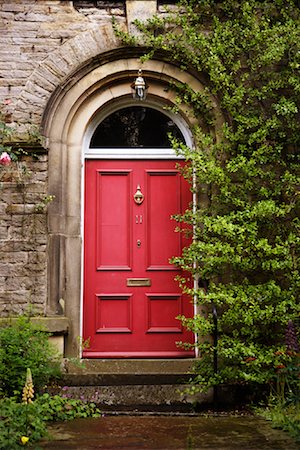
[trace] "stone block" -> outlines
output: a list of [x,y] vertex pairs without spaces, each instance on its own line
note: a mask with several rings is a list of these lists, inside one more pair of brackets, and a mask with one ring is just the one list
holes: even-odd
[[55,336],[50,336],[49,339],[50,344],[55,348],[59,355],[63,355],[64,353],[64,336],[60,336],[54,335]]
[[25,264],[28,260],[28,253],[23,251],[24,252],[21,251],[17,252],[5,252],[1,253],[0,257],[0,261],[3,263],[6,263],[13,264],[20,261]]
[[35,209],[36,205],[32,204],[33,205],[27,204],[12,204],[8,206],[7,205],[6,212],[8,214],[17,214],[22,215],[27,214],[31,214],[35,212]]
[[[0,251],[3,252],[9,252],[28,251],[35,251],[46,252],[46,244],[36,244],[38,243],[32,241],[18,240],[10,239],[12,240],[4,240],[6,241],[0,240]],[[0,270],[1,276],[2,274]]]
[[[0,225],[0,233],[1,239],[7,239],[8,237],[8,227],[4,225]],[[1,244],[0,246],[1,248]]]
[[3,282],[0,287],[0,292],[7,291],[12,291],[21,289],[22,290],[28,290],[32,287],[33,283],[32,277],[28,276],[24,276],[22,277],[7,277],[3,278]]
[[45,98],[39,94],[40,95],[34,94],[33,94],[27,91],[23,91],[21,97],[25,104],[29,104],[31,109],[33,105],[34,106],[41,107],[44,105],[45,105]]
[[[4,203],[3,201],[1,202],[0,203],[0,221],[1,219],[1,214],[2,216],[5,212],[6,208],[6,203]],[[2,196],[2,200],[5,200],[3,198]]]
[[22,12],[18,13],[14,16],[14,20],[16,21],[27,22],[35,22],[39,23],[46,22],[50,22],[54,20],[54,16],[53,18],[50,14],[44,14],[33,12],[29,12],[29,11],[24,13]]
[[110,11],[111,15],[114,16],[125,16],[125,12],[124,9],[118,8],[111,8]]
[[11,277],[26,276],[26,270],[24,270],[24,268],[23,264],[19,262],[17,263],[14,261],[13,263],[9,263],[1,262],[0,260],[0,272],[2,276],[7,277]]
[[[63,335],[68,333],[69,327],[70,326],[68,317],[62,316],[34,316],[29,319],[35,324],[38,325],[46,331],[50,333]],[[0,327],[7,323],[7,319],[0,319]],[[8,321],[13,322],[18,319],[11,317]]]
[[15,20],[14,19],[14,14],[10,12],[1,12],[1,18],[3,21],[7,21],[7,22]]
[[31,36],[36,35],[37,31],[40,29],[40,25],[38,22],[34,22],[24,21],[18,20],[20,21],[13,21],[10,23],[9,32],[15,35],[18,33],[23,35],[24,36]]
[[24,4],[17,4],[14,2],[10,2],[12,1],[4,3],[1,6],[1,11],[8,12],[21,12],[25,11],[26,7],[26,5]]
[[[47,257],[46,253],[44,252],[33,251],[26,254],[28,259],[28,262],[31,263],[46,263]],[[45,267],[44,265],[43,267]]]
[[85,32],[80,35],[79,33],[76,37],[74,37],[70,43],[72,46],[75,52],[77,52],[80,54],[81,60],[85,60],[92,56],[96,55],[97,54],[99,50],[96,42],[92,36],[89,32]]
[[128,26],[131,33],[135,34],[139,34],[136,27],[133,23],[134,20],[146,21],[154,15],[156,14],[157,8],[157,0],[149,0],[146,2],[142,0],[126,0],[126,10]]
[[[1,76],[4,78],[8,78],[12,77],[12,78],[21,80],[29,78],[31,71],[27,70],[22,70],[16,69],[18,70],[7,71],[9,70],[2,70],[1,72]],[[12,51],[13,53],[13,50]]]

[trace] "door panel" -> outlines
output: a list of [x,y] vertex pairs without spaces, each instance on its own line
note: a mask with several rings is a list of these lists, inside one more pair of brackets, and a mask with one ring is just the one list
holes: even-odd
[[[193,306],[190,298],[182,294],[174,278],[181,272],[168,262],[170,258],[180,254],[182,248],[188,243],[183,234],[175,232],[176,223],[170,216],[184,211],[192,199],[188,184],[181,176],[176,167],[177,161],[107,160],[87,160],[85,171],[85,224],[83,334],[85,340],[89,339],[90,345],[82,356],[91,358],[130,357],[187,357],[194,356],[193,351],[186,351],[176,345],[176,341],[194,342],[193,334],[186,331],[176,317],[181,314],[193,316]],[[135,202],[134,196],[140,189],[145,199],[139,204]]]
[[97,270],[126,270],[130,269],[131,261],[131,243],[130,239],[131,223],[131,217],[130,172],[120,171],[111,172],[110,171],[96,170],[96,221],[97,225],[96,230],[97,254]]
[[175,234],[174,229],[175,224],[171,217],[176,211],[180,211],[181,207],[180,202],[181,187],[179,171],[146,171],[147,177],[147,236],[146,240],[148,248],[147,255],[148,261],[147,270],[173,270],[174,268],[169,262],[170,258],[181,253],[181,237],[179,233]]

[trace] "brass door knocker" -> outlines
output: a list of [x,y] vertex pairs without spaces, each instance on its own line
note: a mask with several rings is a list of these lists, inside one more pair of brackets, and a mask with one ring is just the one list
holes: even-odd
[[141,191],[140,185],[138,185],[137,188],[137,190],[135,194],[134,195],[134,200],[137,205],[141,205],[144,200],[144,196]]

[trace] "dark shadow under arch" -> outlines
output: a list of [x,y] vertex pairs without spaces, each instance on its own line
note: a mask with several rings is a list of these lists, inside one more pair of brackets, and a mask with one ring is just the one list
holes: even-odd
[[140,106],[132,106],[123,108],[116,111],[103,120],[98,126],[91,139],[90,148],[127,148],[131,147],[150,148],[170,148],[170,134],[181,142],[185,142],[183,135],[177,126],[170,117],[155,109],[148,107]]

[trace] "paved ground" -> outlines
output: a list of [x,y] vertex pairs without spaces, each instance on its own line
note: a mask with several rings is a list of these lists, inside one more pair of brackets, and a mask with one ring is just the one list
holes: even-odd
[[95,449],[118,450],[200,450],[293,450],[300,449],[300,444],[298,445],[283,432],[272,429],[269,423],[261,419],[250,416],[175,416],[111,416],[107,415],[97,419],[80,419],[52,426],[50,430],[53,440],[41,444],[40,448],[44,450],[56,449],[61,450],[91,450]]

